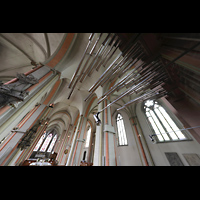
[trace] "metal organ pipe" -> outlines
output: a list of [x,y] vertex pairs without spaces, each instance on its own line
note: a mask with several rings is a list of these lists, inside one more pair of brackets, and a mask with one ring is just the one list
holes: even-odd
[[[97,45],[103,33],[100,33],[99,38],[98,36],[91,50],[90,51],[89,56],[85,62],[84,66],[82,67],[81,66],[86,56],[88,50],[91,44],[94,37],[94,33],[90,33],[89,40],[78,66],[73,75],[68,86],[71,90],[69,94],[68,99],[70,98],[75,87],[78,82],[78,81],[82,82],[85,80],[86,76],[90,76],[95,68],[98,71],[101,66],[103,65],[104,67],[113,56],[116,51],[119,47],[121,47],[121,51],[114,60],[107,68],[105,71],[93,85],[89,90],[90,94],[85,100],[87,100],[92,94],[101,84],[105,84],[109,79],[110,74],[111,75],[116,76],[122,72],[120,71],[129,68],[131,63],[134,55],[136,59],[137,57],[136,53],[141,53],[143,52],[137,52],[142,50],[141,49],[140,44],[136,42],[139,38],[141,34],[134,34],[129,41],[125,43],[115,34],[109,33],[106,37],[98,50],[96,54],[88,66],[88,64]],[[82,68],[82,69],[79,75],[78,74],[81,68]]]
[[80,81],[82,83],[84,80],[86,76],[90,71],[91,73],[91,71],[95,66],[95,64],[93,63],[95,63],[97,58],[100,54],[102,49],[103,49],[106,42],[108,41],[110,34],[108,34],[106,38],[105,38],[103,42],[97,51],[92,61],[91,62],[91,63],[86,70],[82,77]]
[[[85,67],[89,61],[93,52],[94,52],[96,46],[102,34],[100,34],[100,35],[97,39],[91,50],[89,54],[89,56],[81,71],[79,76],[77,78],[71,89],[70,93],[68,97],[68,99],[69,99],[77,83],[81,77],[84,71]],[[79,65],[78,68],[76,75],[78,73],[78,69],[79,70],[83,60],[82,59]],[[84,54],[84,56],[86,52],[85,50]],[[73,82],[72,80],[71,85]]]
[[[101,86],[102,86],[109,81],[110,81],[114,80],[117,76],[123,69],[123,72],[128,65],[129,67],[129,68],[133,66],[133,64],[135,64],[135,62],[138,62],[134,60],[134,62],[131,60],[133,59],[129,58],[133,56],[133,54],[131,54],[121,63],[123,64],[120,64],[118,68],[113,68],[111,72],[106,75],[108,76],[106,76],[101,84]],[[136,56],[134,54],[135,58]],[[111,79],[109,78],[112,77]],[[137,51],[136,53],[138,53]],[[144,54],[143,55],[144,57]]]
[[96,46],[100,39],[102,35],[102,33],[101,33],[95,42],[95,43],[89,54],[89,56],[83,68],[82,72],[79,76],[80,79],[83,74],[83,71],[87,65],[92,56],[93,53],[96,47]]
[[74,74],[73,75],[68,87],[69,88],[71,88],[71,84],[72,85],[75,78],[78,72],[85,57],[87,51],[90,45],[94,35],[94,33],[92,33],[91,35],[90,33],[89,40],[89,41],[83,55],[79,64]]
[[113,48],[114,47],[114,43],[115,45],[117,41],[118,43],[118,36],[114,35],[114,36],[111,40],[109,44],[107,46],[108,48],[110,44],[110,49],[109,47],[107,53],[106,50],[102,56],[102,58],[100,62],[96,67],[97,72],[98,71],[100,67],[104,62],[107,57]]
[[[119,39],[116,43],[116,46],[114,50],[111,54],[109,57],[108,55],[108,57],[105,61],[105,62],[101,64],[105,67],[108,61],[109,61],[116,51],[120,46],[122,43],[123,42]],[[114,45],[115,47],[115,44]]]
[[[117,90],[118,90],[118,91],[126,86],[126,84],[127,84],[131,81],[136,80],[135,77],[136,79],[139,75],[140,71],[144,70],[142,69],[140,68],[145,67],[148,66],[149,62],[150,62],[152,61],[148,61],[148,63],[143,63],[139,65],[138,65],[133,69],[123,78],[111,88],[102,96],[98,102],[98,104],[101,102],[111,94]],[[135,71],[139,69],[139,67],[140,69],[137,74],[136,72],[134,75],[134,73]]]
[[[117,83],[102,95],[99,99],[98,104],[106,99],[113,93],[120,90],[125,87],[127,88],[124,92],[119,95],[110,103],[97,113],[98,114],[107,108],[123,98],[128,95],[137,94],[138,96],[130,101],[126,103],[121,107],[116,110],[124,109],[134,103],[138,103],[150,99],[156,99],[160,98],[169,94],[162,86],[164,85],[166,81],[171,80],[166,70],[166,66],[168,66],[174,62],[194,48],[198,46],[200,42],[197,43],[190,48],[181,54],[166,65],[165,66],[160,58],[160,55],[156,55],[153,57],[148,59],[142,64],[137,68],[137,71],[134,70],[123,78]],[[85,100],[87,100],[92,94],[100,85],[102,86],[109,80],[114,80],[117,76],[119,77],[123,75],[127,70],[131,68],[132,63],[134,59],[136,59],[139,55],[142,56],[142,50],[140,53],[139,43],[134,43],[131,48],[129,44],[129,46],[124,53],[119,54],[118,56],[97,81],[89,90],[90,94]],[[118,60],[120,57],[124,57],[120,61]],[[116,64],[117,60],[119,62]]]
[[[153,90],[148,91],[136,98],[130,101],[120,108],[116,109],[119,110],[123,109],[132,104],[138,102],[136,103],[149,99],[153,99],[162,97],[167,95],[167,91],[165,90],[161,87],[161,83],[156,82],[156,83],[152,89]],[[120,95],[114,100],[100,111],[98,112],[101,112],[107,108],[108,107],[120,100],[124,97],[128,95],[130,95],[136,92],[135,90],[140,88],[137,88],[143,84],[147,84],[149,80],[153,77],[155,78],[159,76],[159,73],[156,71],[155,71],[151,73],[149,72],[146,76],[146,78],[143,77],[141,82],[139,81],[137,85],[132,85],[132,87],[131,87]],[[102,102],[107,96],[104,96],[98,103]],[[159,71],[162,69],[158,70]]]
[[[102,82],[104,77],[108,72],[109,70],[110,72],[110,68],[111,70],[114,65],[113,71],[114,70],[126,59],[127,59],[127,56],[129,56],[131,51],[134,47],[134,45],[132,46],[128,45],[128,47],[126,46],[124,47],[124,51],[120,52],[116,58],[114,60],[104,72],[91,88],[87,91],[92,92],[94,92],[97,88],[98,87],[100,86],[101,80]],[[121,56],[125,56],[119,61],[115,67],[114,64]],[[85,100],[86,101],[88,98],[85,99]]]
[[102,51],[101,51],[99,56],[98,56],[93,69],[96,67],[98,67],[99,63],[99,61],[100,63],[102,59],[106,53],[107,50],[109,46],[113,40],[116,36],[111,34],[110,35],[110,36],[104,45],[104,48],[102,48]]
[[[110,103],[99,112],[101,112],[108,107],[112,105],[123,98],[128,95],[137,94],[138,97],[123,105],[123,109],[124,108],[130,105],[134,102],[138,102],[150,98],[157,98],[168,93],[161,87],[168,78],[168,74],[163,70],[164,66],[160,59],[160,55],[150,56],[149,58],[139,39],[142,34],[134,34],[126,43],[122,41],[117,34],[109,33],[105,38],[98,49],[93,59],[92,56],[97,45],[102,37],[103,33],[100,33],[94,43],[84,64],[82,68],[80,68],[86,56],[86,54],[91,44],[94,37],[94,33],[90,34],[88,43],[78,66],[70,82],[68,87],[71,88],[68,98],[69,99],[78,82],[78,81],[83,82],[87,76],[91,76],[94,70],[98,71],[103,65],[106,69],[100,76],[94,84],[88,89],[89,95],[83,100],[87,101],[92,95],[99,86],[103,86],[109,81],[111,82],[117,78],[121,79],[112,87],[103,94],[99,99],[98,104],[105,100],[113,93],[122,89],[126,90],[119,95]],[[114,57],[115,52],[120,48],[120,52]],[[106,67],[106,66],[109,61],[112,62]],[[120,77],[125,76],[122,78]]]

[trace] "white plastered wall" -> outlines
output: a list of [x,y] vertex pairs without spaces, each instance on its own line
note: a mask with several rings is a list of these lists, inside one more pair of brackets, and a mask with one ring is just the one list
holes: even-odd
[[[119,112],[122,115],[124,122],[125,129],[127,137],[128,142],[128,146],[117,146],[117,140],[116,143],[116,149],[117,165],[120,166],[142,166],[143,164],[142,159],[140,153],[139,147],[136,140],[137,139],[134,131],[131,125],[128,114],[125,111],[121,110],[123,111],[115,112],[115,114],[113,116],[113,123],[116,133],[117,133],[116,117]],[[117,135],[116,136],[117,138]]]

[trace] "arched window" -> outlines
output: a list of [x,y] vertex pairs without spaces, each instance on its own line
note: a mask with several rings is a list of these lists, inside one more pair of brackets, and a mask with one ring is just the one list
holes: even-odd
[[38,150],[42,143],[46,135],[46,131],[41,137],[40,139],[36,145],[33,151],[38,151]]
[[175,141],[186,140],[188,140],[187,139],[186,135],[181,132],[178,127],[166,111],[157,101],[153,100],[147,100],[144,104],[145,113],[148,120],[149,121],[154,132],[154,134],[153,135],[157,142]]
[[48,134],[48,135],[45,140],[41,148],[40,149],[41,152],[45,152],[47,148],[47,147],[49,144],[52,138],[52,133]]
[[89,147],[90,138],[91,134],[91,126],[89,126],[87,132],[86,140],[85,147]]
[[47,133],[45,132],[41,137],[37,143],[30,158],[44,157],[48,157],[49,155],[52,151],[54,147],[57,140],[57,134],[55,130],[52,130]]
[[127,140],[126,132],[125,131],[124,122],[122,117],[121,114],[118,114],[117,117],[117,126],[118,140],[118,144],[119,146],[123,146],[128,145]]
[[54,146],[57,139],[57,135],[55,135],[54,138],[53,138],[51,143],[47,151],[47,152],[51,152]]

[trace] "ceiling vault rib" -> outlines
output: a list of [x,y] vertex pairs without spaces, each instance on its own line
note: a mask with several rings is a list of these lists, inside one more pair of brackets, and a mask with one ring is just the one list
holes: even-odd
[[[37,45],[41,50],[43,53],[45,57],[46,60],[48,57],[47,52],[46,51],[40,43],[35,39],[31,36],[26,33],[21,33],[24,35],[30,39],[31,39],[31,41]],[[47,47],[47,49],[48,49],[48,48]]]
[[18,69],[26,67],[28,67],[33,66],[29,64],[29,65],[22,66],[16,67],[12,67],[0,70],[0,73],[4,72]]
[[50,47],[49,39],[47,33],[44,33],[46,43],[47,51],[47,58],[49,58],[51,54]]

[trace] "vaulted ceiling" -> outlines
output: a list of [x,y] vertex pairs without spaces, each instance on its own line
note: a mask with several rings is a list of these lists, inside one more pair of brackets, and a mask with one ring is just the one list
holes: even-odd
[[2,82],[6,82],[16,77],[17,72],[20,73],[24,73],[28,71],[34,67],[36,63],[42,63],[46,61],[55,52],[62,40],[64,33],[0,33],[0,79]]
[[[135,67],[155,57],[159,54],[161,59],[160,64],[164,66],[168,65],[165,70],[169,77],[165,83],[164,88],[168,91],[170,95],[176,98],[185,97],[191,98],[198,103],[200,103],[200,99],[199,95],[200,91],[200,66],[199,62],[200,56],[200,45],[197,46],[171,64],[169,63],[200,41],[200,34],[186,34],[178,33],[174,34],[166,33],[147,33],[143,34],[133,33],[122,33],[110,34],[110,40],[106,40],[108,33],[99,34],[94,34],[92,43],[87,50],[82,64],[79,71],[75,76],[71,89],[69,86],[85,52],[91,35],[90,33],[78,33],[73,36],[72,42],[68,44],[68,48],[63,48],[63,52],[62,57],[53,68],[61,73],[62,85],[56,99],[55,98],[57,117],[60,119],[65,118],[67,112],[71,114],[72,121],[74,121],[77,114],[86,104],[81,103],[87,98],[90,93],[88,91],[96,82],[121,52],[126,51],[126,47],[134,41],[138,41],[136,53],[130,54],[134,57],[129,56],[130,59],[121,67],[128,70],[120,77],[120,69],[118,75],[110,74],[110,83],[116,84],[124,77]],[[48,63],[57,53],[66,40],[67,33],[0,33],[0,79],[3,83],[15,78],[17,73],[24,73],[35,67],[36,64],[41,63],[52,68]],[[93,70],[90,76],[86,75],[84,80],[80,83],[80,79],[76,81],[76,79],[80,74],[85,72],[83,66],[87,67],[92,63],[102,44],[107,44],[105,51],[101,50],[99,54],[99,64],[98,70]],[[117,107],[123,106],[124,104],[137,97],[138,93],[133,93],[128,96],[120,100]],[[113,100],[128,89],[128,85],[121,90],[116,91],[110,95],[110,100]],[[102,88],[100,85],[95,91],[96,96],[95,105],[101,96]],[[82,105],[82,108],[78,110],[77,105]],[[65,126],[64,122],[60,121],[59,123]],[[128,62],[134,63],[129,67]],[[145,74],[145,69],[140,71]],[[56,120],[55,116],[51,121]],[[112,57],[107,60],[110,55]],[[119,64],[119,60],[115,65]],[[136,63],[133,62],[136,58]],[[137,60],[140,55],[141,57]],[[94,46],[94,51],[92,51]],[[74,89],[73,84],[75,84]]]

